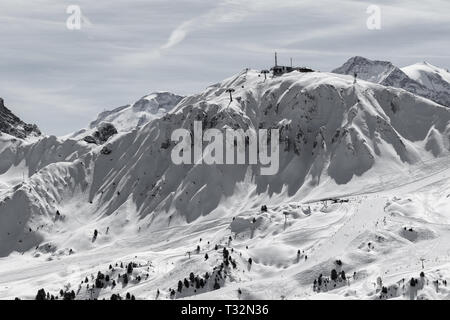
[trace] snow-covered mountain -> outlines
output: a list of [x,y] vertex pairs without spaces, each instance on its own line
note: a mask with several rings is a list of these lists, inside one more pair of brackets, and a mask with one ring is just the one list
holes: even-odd
[[41,135],[40,131],[36,125],[28,124],[24,123],[21,119],[14,115],[4,104],[4,100],[0,97],[0,134],[5,133],[20,139],[24,139],[28,137],[35,137]]
[[92,121],[87,129],[83,129],[66,137],[77,138],[89,136],[93,136],[96,131],[101,133],[106,124],[112,125],[118,132],[127,132],[144,125],[153,120],[161,117],[177,105],[184,97],[168,92],[155,92],[141,98],[131,105],[122,106],[109,111],[105,111],[99,114],[96,120]]
[[340,67],[331,72],[350,75],[357,74],[357,78],[372,82],[403,89],[431,100],[448,107],[450,106],[450,82],[448,81],[449,75],[445,70],[426,64],[418,64],[402,68],[395,67],[391,62],[385,61],[371,60],[360,56],[356,56],[351,58]]
[[43,168],[52,163],[68,161],[73,161],[91,149],[84,143],[79,143],[76,141],[68,139],[59,139],[53,136],[43,136],[37,126],[25,123],[4,106],[3,99],[0,98],[0,197],[12,187],[30,177]]
[[445,105],[450,106],[450,75],[449,71],[438,67],[434,66],[427,62],[422,62],[424,63],[419,63],[408,66],[401,69],[410,78],[416,81],[426,87],[430,90],[436,93],[438,101],[442,101],[444,103],[448,103]]
[[[449,195],[450,109],[407,91],[362,80],[353,83],[352,76],[330,73],[291,73],[267,79],[255,70],[246,70],[181,101],[168,113],[133,130],[111,136],[102,147],[68,139],[78,151],[60,161],[37,167],[33,174],[0,192],[0,271],[0,298],[33,298],[39,288],[56,295],[63,288],[78,299],[99,298],[130,292],[138,298],[175,298],[192,297],[222,299],[341,297],[378,299],[422,295],[427,298],[443,298],[450,292],[445,288],[438,292],[421,277],[422,285],[400,285],[403,278],[419,277],[421,257],[427,266],[424,277],[433,283],[449,276],[447,244],[450,239],[448,224]],[[203,128],[241,128],[245,129],[276,128],[280,130],[280,168],[275,176],[260,176],[259,165],[176,165],[171,161],[172,131],[181,128],[192,130],[194,121],[202,121]],[[19,158],[0,172],[0,179],[14,173],[19,164],[25,169],[29,164],[28,157]],[[327,277],[332,269],[340,273],[334,280]],[[24,284],[23,274],[31,274]],[[231,102],[228,89],[234,89]],[[60,276],[49,278],[49,272]]]
[[97,119],[88,126],[92,129],[95,128],[102,122],[108,122],[113,124],[118,130],[123,132],[132,130],[149,122],[150,121],[161,117],[176,106],[184,97],[168,92],[155,92],[141,98],[132,105],[124,106],[115,109],[111,111],[106,111],[99,114]]
[[32,176],[41,169],[53,163],[62,162],[71,162],[79,158],[84,154],[88,152],[91,148],[88,144],[70,139],[61,139],[54,136],[43,136],[38,139],[34,139],[30,141],[24,141],[20,139],[9,139],[0,137],[0,198],[3,191],[7,190],[21,182],[25,179]]

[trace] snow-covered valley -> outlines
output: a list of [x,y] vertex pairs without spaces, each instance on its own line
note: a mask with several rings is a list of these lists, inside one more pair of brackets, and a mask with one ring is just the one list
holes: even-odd
[[[450,108],[419,95],[381,82],[379,77],[354,80],[352,75],[321,72],[291,72],[278,77],[265,76],[258,71],[246,69],[196,95],[182,97],[166,93],[147,96],[132,105],[104,113],[86,129],[65,137],[16,138],[5,133],[0,136],[0,299],[34,299],[40,288],[58,298],[99,299],[130,295],[140,299],[444,299],[450,298],[450,246]],[[259,165],[174,165],[169,157],[175,143],[170,139],[172,131],[181,127],[192,131],[193,121],[201,121],[205,128],[280,129],[280,169],[274,176],[259,176]],[[415,81],[428,88],[430,83],[416,77]],[[404,70],[412,78],[414,71]],[[228,99],[232,87],[233,100]]]

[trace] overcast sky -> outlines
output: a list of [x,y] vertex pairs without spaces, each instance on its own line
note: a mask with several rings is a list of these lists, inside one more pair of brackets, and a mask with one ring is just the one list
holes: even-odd
[[[258,69],[270,67],[273,63],[273,51],[278,50],[280,63],[289,64],[289,57],[293,57],[294,63],[329,72],[352,56],[359,55],[374,59],[389,60],[400,67],[424,60],[444,68],[450,68],[450,0],[326,1],[316,0],[226,0],[222,1],[198,0],[92,0],[86,1],[68,0],[0,0],[0,95],[11,109],[25,121],[35,123],[47,134],[62,135],[86,126],[101,111],[131,103],[147,93],[164,90],[180,94],[195,93],[247,67]],[[79,5],[84,16],[80,30],[69,30],[65,24],[69,15],[65,12],[69,5]],[[380,5],[381,13],[381,30],[369,30],[365,24],[369,15],[366,11],[370,4]]]

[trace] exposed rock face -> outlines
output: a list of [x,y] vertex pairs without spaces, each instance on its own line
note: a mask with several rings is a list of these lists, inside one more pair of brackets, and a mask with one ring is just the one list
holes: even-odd
[[4,106],[4,100],[0,97],[0,132],[8,134],[21,139],[24,139],[29,136],[37,136],[41,135],[41,133],[37,126],[33,124],[28,124],[24,123],[21,119],[14,115],[9,109]]
[[106,146],[102,148],[101,153],[102,154],[107,155],[112,153],[112,150],[108,147]]
[[89,136],[84,137],[83,140],[88,143],[97,144],[97,142],[93,137],[89,135]]
[[118,133],[117,129],[112,124],[108,123],[102,123],[93,134],[92,136],[90,135],[83,138],[83,140],[89,143],[102,144],[106,142],[110,137]]

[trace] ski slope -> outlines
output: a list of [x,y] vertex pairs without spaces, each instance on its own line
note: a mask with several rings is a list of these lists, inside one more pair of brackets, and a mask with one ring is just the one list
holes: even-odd
[[[230,247],[241,254],[237,270],[233,270],[233,278],[220,290],[207,292],[189,297],[213,299],[237,299],[237,289],[243,291],[241,299],[264,298],[282,299],[313,298],[331,298],[327,295],[345,298],[370,299],[376,297],[376,289],[373,284],[379,275],[387,285],[416,276],[423,270],[429,280],[448,278],[450,251],[448,247],[450,222],[448,216],[449,202],[441,199],[442,190],[449,191],[450,169],[446,169],[425,179],[414,180],[391,189],[363,194],[357,193],[348,195],[349,203],[323,205],[323,201],[303,203],[287,203],[276,210],[272,209],[266,214],[253,210],[236,213],[239,218],[246,219],[256,218],[263,220],[254,231],[243,229],[233,237]],[[103,289],[98,293],[97,298],[109,298],[113,292],[127,291],[142,299],[154,299],[158,288],[161,292],[160,299],[169,298],[168,288],[177,286],[175,279],[188,277],[187,270],[195,273],[209,271],[219,260],[213,244],[226,244],[231,231],[230,214],[220,218],[205,217],[195,223],[182,226],[169,226],[150,233],[135,231],[137,235],[105,235],[103,230],[96,248],[71,255],[60,254],[42,255],[38,257],[16,253],[0,260],[0,278],[1,298],[11,299],[17,296],[32,298],[37,288],[45,283],[45,287],[55,292],[67,284],[72,288],[77,288],[78,282],[100,270],[107,270],[109,264],[118,261],[140,261],[143,265],[138,272],[151,274],[149,279],[138,284],[129,284],[125,288]],[[327,273],[336,259],[341,259],[348,274],[355,272],[364,276],[344,287],[324,293],[315,294],[311,288],[312,281],[320,272]],[[424,194],[429,197],[426,210],[414,217],[397,214],[401,209],[408,213],[408,207],[402,203],[407,200],[418,201]],[[432,232],[434,236],[418,241],[410,241],[397,232],[404,225],[420,229],[422,233]],[[444,286],[438,294],[431,285],[418,292],[425,298],[448,298],[448,291]],[[441,213],[447,219],[438,223],[426,219],[429,214]],[[281,212],[290,209],[299,213],[289,217],[286,227]],[[297,248],[304,250],[308,258],[305,262],[302,256],[297,263],[296,254]],[[186,252],[194,249],[197,244],[201,244],[201,253],[187,256]],[[311,214],[306,216],[296,208],[311,206]],[[253,257],[254,263],[250,271],[246,265],[246,257]],[[375,248],[370,250],[360,246],[370,241],[375,243]],[[374,242],[375,235],[384,237],[386,242]],[[83,287],[80,291],[80,297],[90,297]],[[89,236],[90,226],[85,226],[85,237]],[[211,257],[205,262],[203,257],[206,252]],[[425,269],[421,267],[420,258],[424,259]],[[11,263],[17,266],[12,273],[10,267]]]

